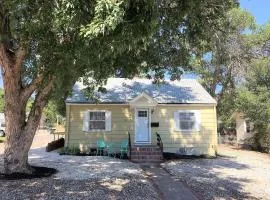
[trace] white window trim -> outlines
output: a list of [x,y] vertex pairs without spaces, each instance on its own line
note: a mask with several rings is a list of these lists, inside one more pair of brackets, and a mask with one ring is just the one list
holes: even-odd
[[[174,119],[175,127],[175,131],[180,132],[188,133],[195,132],[200,132],[201,127],[200,126],[200,111],[198,110],[178,110],[174,112]],[[179,113],[186,113],[188,112],[195,113],[195,128],[191,129],[193,130],[180,129],[180,124]]]
[[[88,111],[84,111],[83,122],[83,132],[95,133],[95,132],[99,133],[100,132],[110,132],[112,131],[111,124],[111,111],[105,110],[86,110]],[[105,112],[105,129],[94,129],[90,130],[89,127],[90,129],[90,112]],[[104,120],[99,120],[102,121]]]

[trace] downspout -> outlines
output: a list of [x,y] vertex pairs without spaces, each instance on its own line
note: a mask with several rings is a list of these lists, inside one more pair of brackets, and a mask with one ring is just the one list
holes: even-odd
[[68,113],[66,122],[66,126],[65,141],[65,147],[67,147],[69,143],[69,136],[70,132],[69,134],[70,120],[70,112],[71,108],[70,110],[71,105],[67,104],[66,107],[66,112]]

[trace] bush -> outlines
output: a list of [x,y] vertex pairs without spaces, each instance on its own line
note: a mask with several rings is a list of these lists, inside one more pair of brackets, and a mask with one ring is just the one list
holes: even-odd
[[71,146],[69,147],[65,147],[60,149],[59,152],[60,155],[79,155],[80,153],[80,148],[77,146]]

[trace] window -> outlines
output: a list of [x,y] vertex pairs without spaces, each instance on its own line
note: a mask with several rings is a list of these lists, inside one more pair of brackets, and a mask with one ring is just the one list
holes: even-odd
[[246,133],[250,133],[251,131],[251,125],[250,120],[247,120],[245,121],[246,125]]
[[191,112],[179,112],[179,120],[180,130],[193,130],[196,122],[195,115],[195,113]]
[[100,110],[92,110],[88,111],[85,111],[83,117],[83,131],[86,132],[97,132],[104,131],[106,132],[111,131],[111,113],[110,111]]
[[199,131],[199,111],[192,111],[188,110],[190,111],[176,111],[174,115],[175,124],[176,126],[176,130],[181,131]]
[[96,111],[94,112],[90,111],[92,112],[89,112],[90,116],[89,126],[89,130],[104,130],[106,129],[106,125],[105,112]]
[[147,117],[147,111],[138,111],[138,117]]

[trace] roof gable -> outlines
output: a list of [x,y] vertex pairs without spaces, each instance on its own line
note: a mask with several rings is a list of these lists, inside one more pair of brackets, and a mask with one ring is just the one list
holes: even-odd
[[157,101],[150,96],[148,95],[144,92],[143,92],[136,97],[130,101],[129,100],[129,104],[132,106],[130,107],[152,107],[157,105],[158,103]]

